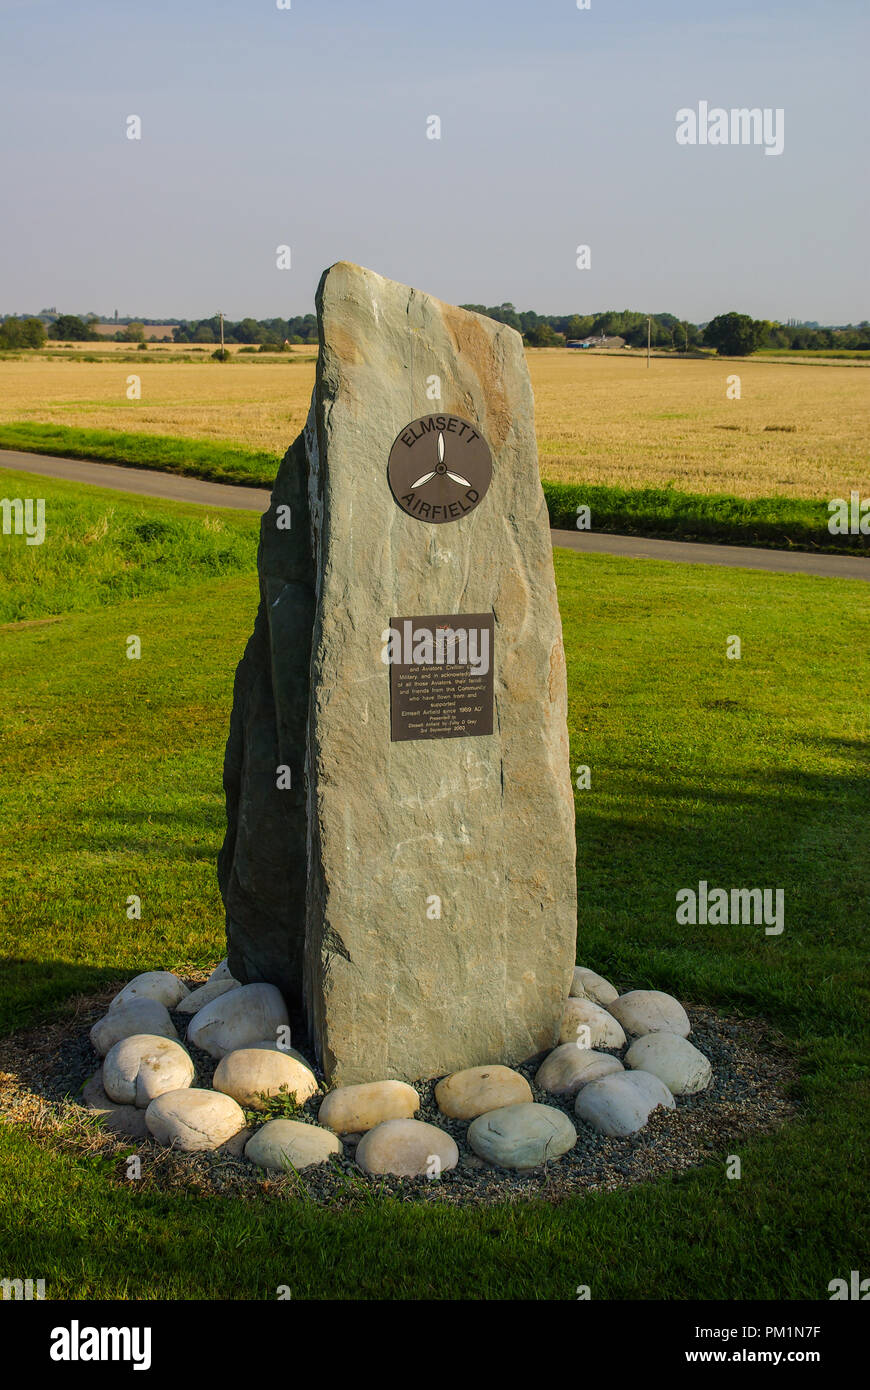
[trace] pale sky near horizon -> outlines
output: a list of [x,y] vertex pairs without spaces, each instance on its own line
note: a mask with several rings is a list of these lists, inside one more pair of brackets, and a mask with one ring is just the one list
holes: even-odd
[[[293,0],[289,11],[270,0],[0,0],[0,187],[0,314],[41,310],[197,318],[222,310],[232,319],[311,312],[319,274],[336,259],[353,260],[452,302],[501,303],[550,314],[624,308],[675,313],[696,322],[733,308],[760,317],[842,323],[870,318],[866,249],[868,221],[866,83],[870,18],[863,0],[735,0],[592,0],[588,11],[571,0]],[[784,150],[770,157],[761,146],[678,146],[675,113],[703,101],[712,106],[784,109]],[[292,269],[276,269],[276,247],[291,246]],[[141,141],[125,138],[130,114],[142,119]],[[591,247],[591,269],[575,267],[577,245]],[[441,117],[441,140],[425,138],[430,115]]]

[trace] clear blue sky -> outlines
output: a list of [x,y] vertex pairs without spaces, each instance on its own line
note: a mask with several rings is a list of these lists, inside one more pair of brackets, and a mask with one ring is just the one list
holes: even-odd
[[[0,0],[0,166],[4,208],[0,224],[0,312],[34,311],[52,304],[64,311],[201,317],[221,309],[231,317],[307,313],[322,269],[337,259],[353,260],[454,302],[513,303],[548,313],[614,308],[671,311],[699,322],[733,307],[757,316],[843,322],[870,317],[867,268],[868,8],[863,0],[660,0],[592,0],[589,12],[566,0],[294,0],[288,12],[268,0]],[[675,112],[704,100],[712,106],[784,108],[786,144],[777,158],[754,146],[677,146]],[[143,118],[142,141],[128,141],[124,124],[131,113]],[[591,245],[592,270],[576,270],[575,246]],[[292,270],[275,268],[275,247],[292,246]],[[426,117],[441,116],[442,140],[426,139]]]

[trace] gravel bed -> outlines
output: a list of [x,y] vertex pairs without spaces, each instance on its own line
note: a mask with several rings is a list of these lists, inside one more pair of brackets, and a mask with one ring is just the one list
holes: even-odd
[[[124,982],[96,995],[78,998],[60,1021],[0,1041],[0,1118],[27,1127],[46,1142],[69,1152],[117,1156],[116,1180],[126,1182],[124,1157],[135,1151],[142,1159],[141,1189],[251,1196],[295,1197],[333,1208],[387,1199],[484,1205],[534,1198],[553,1201],[683,1172],[715,1159],[721,1163],[741,1139],[773,1130],[795,1115],[796,1065],[785,1043],[761,1020],[723,1017],[708,1007],[686,1005],[693,1027],[690,1041],[712,1061],[713,1083],[699,1095],[676,1098],[676,1111],[657,1110],[639,1133],[623,1138],[601,1136],[573,1114],[573,1099],[563,1101],[533,1085],[538,1063],[515,1068],[528,1078],[535,1100],[565,1111],[579,1133],[574,1150],[543,1168],[524,1175],[494,1167],[479,1159],[466,1143],[467,1123],[442,1116],[434,1101],[434,1081],[416,1083],[422,1101],[417,1117],[451,1133],[460,1151],[459,1165],[436,1181],[367,1176],[352,1160],[358,1136],[345,1137],[345,1154],[301,1173],[266,1175],[242,1158],[239,1138],[211,1153],[186,1153],[113,1134],[96,1121],[81,1099],[81,1087],[101,1065],[87,1034]],[[196,1067],[196,1086],[210,1087],[216,1062],[199,1049],[188,1047]],[[314,1096],[293,1118],[314,1123],[322,1096]],[[171,1014],[182,1041],[189,1016]],[[611,1052],[622,1059],[626,1047]],[[203,978],[186,980],[193,987]]]

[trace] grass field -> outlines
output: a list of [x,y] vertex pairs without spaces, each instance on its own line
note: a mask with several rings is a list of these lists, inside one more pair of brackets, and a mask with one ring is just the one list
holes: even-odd
[[[754,498],[780,495],[821,501],[869,489],[870,368],[855,362],[785,364],[780,361],[654,358],[649,370],[642,358],[546,349],[527,352],[535,394],[540,466],[545,480],[609,485],[629,489],[673,485],[677,490]],[[83,345],[66,353],[58,348],[49,358],[19,356],[0,360],[0,425],[26,421],[93,429],[179,436],[234,445],[280,457],[300,430],[308,409],[315,369],[309,348],[273,357],[238,354],[227,365],[174,348],[138,353],[127,345]],[[726,378],[735,373],[741,377],[741,400],[726,400]],[[141,400],[126,399],[127,375],[141,376]],[[99,346],[103,360],[87,361],[91,346]]]
[[[870,1199],[866,1167],[867,985],[861,961],[870,887],[867,855],[870,629],[864,584],[555,552],[568,662],[572,761],[592,768],[592,790],[577,793],[579,959],[625,986],[659,986],[689,1001],[765,1017],[781,1030],[799,1061],[801,1115],[793,1125],[740,1147],[744,1177],[726,1181],[723,1153],[687,1176],[549,1205],[539,1202],[476,1210],[370,1202],[339,1214],[294,1201],[141,1193],[85,1155],[58,1153],[22,1128],[0,1132],[0,1215],[4,1268],[46,1278],[49,1297],[271,1298],[282,1283],[298,1298],[572,1299],[578,1283],[590,1283],[593,1299],[826,1298],[830,1279],[867,1266]],[[234,674],[256,607],[255,521],[240,518],[212,533],[206,511],[39,482],[63,522],[22,571],[0,543],[21,623],[0,630],[3,681],[0,831],[0,945],[5,961],[1,1029],[33,1024],[74,994],[147,968],[205,967],[223,953],[223,924],[213,865],[223,830],[221,769]],[[765,937],[759,929],[676,925],[675,892],[699,881],[784,888],[787,924],[781,937]],[[128,539],[142,508],[162,526],[137,530],[133,557],[99,521],[111,506]],[[43,588],[60,599],[65,571],[71,603],[46,623]],[[130,892],[142,895],[143,921],[127,922],[123,907]],[[726,636],[742,635],[743,660],[725,660]],[[141,661],[124,656],[129,633],[142,637]],[[82,525],[96,532],[89,548],[68,543]],[[218,571],[212,570],[217,543],[226,549]]]
[[168,501],[132,497],[112,491],[0,470],[0,495],[30,495],[46,499],[47,539],[43,546],[28,546],[23,540],[0,537],[0,625],[95,609],[128,597],[137,597],[225,574],[250,573],[255,566],[260,517],[249,512],[188,507]]

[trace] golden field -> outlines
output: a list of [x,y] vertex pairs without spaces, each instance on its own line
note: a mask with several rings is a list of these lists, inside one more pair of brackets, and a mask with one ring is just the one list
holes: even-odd
[[[825,499],[868,488],[868,439],[870,435],[870,366],[839,362],[790,364],[752,360],[653,358],[649,369],[642,354],[611,355],[560,349],[532,350],[527,353],[534,390],[541,471],[546,478],[634,487],[670,483],[680,490],[727,493],[747,497],[778,494]],[[182,345],[138,352],[123,344],[81,344],[67,351],[0,361],[0,422],[26,421],[215,439],[282,454],[304,423],[314,379],[312,349],[300,346],[279,357],[237,353],[228,365],[209,360],[178,361],[192,351]],[[126,400],[126,378],[134,372],[142,378],[142,400]],[[735,373],[741,378],[741,400],[726,399],[726,377]],[[96,349],[104,360],[85,361]]]

